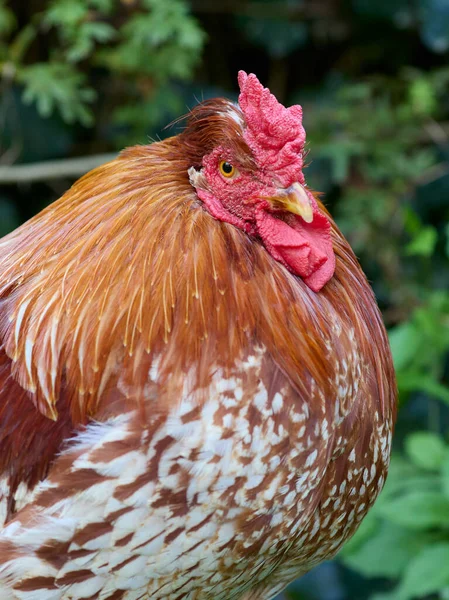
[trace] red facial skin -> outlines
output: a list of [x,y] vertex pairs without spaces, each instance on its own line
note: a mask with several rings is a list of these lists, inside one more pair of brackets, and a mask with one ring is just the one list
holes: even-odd
[[[203,173],[208,183],[208,190],[197,189],[198,196],[205,204],[210,212],[216,219],[228,222],[243,230],[249,234],[256,235],[256,211],[262,206],[268,207],[268,202],[262,198],[275,195],[278,191],[275,187],[264,182],[253,174],[243,169],[237,164],[231,152],[219,146],[203,159]],[[237,173],[231,177],[225,177],[220,173],[219,166],[221,161],[227,161],[235,167]]]
[[[309,199],[313,209],[313,223],[305,223],[301,217],[293,214],[274,210],[267,199],[279,195],[282,189],[266,174],[246,170],[236,163],[231,151],[219,146],[211,153],[204,157],[202,173],[207,183],[205,187],[196,187],[198,196],[215,219],[230,223],[251,235],[260,237],[269,253],[292,272],[302,277],[312,290],[318,292],[333,275],[335,262],[330,235],[330,225],[328,220],[319,209],[314,197],[308,192]],[[232,177],[227,177],[222,174],[219,167],[221,161],[227,161],[235,167],[236,171]]]

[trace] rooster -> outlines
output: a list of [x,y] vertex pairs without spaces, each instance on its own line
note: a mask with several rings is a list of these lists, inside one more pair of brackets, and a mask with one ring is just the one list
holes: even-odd
[[0,241],[0,599],[5,600],[268,600],[294,579],[335,554],[357,528],[383,486],[388,467],[397,392],[388,341],[372,291],[349,246],[321,202],[306,185],[303,170],[305,136],[301,106],[283,107],[253,74],[239,73],[239,104],[221,98],[203,102],[192,110],[181,133],[164,141],[124,150],[117,159],[86,174],[59,200]]

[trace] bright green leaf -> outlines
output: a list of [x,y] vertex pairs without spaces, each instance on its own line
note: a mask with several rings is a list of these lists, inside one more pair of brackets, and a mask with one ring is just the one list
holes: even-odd
[[449,499],[439,492],[416,492],[412,491],[379,507],[379,512],[384,518],[393,523],[414,530],[419,530],[428,529],[434,527],[449,527]]
[[93,50],[96,43],[103,44],[113,39],[116,35],[115,29],[109,24],[101,22],[87,22],[78,27],[72,43],[67,53],[67,59],[71,62],[77,62],[86,58]]
[[48,26],[54,26],[71,27],[78,26],[85,18],[88,12],[88,8],[85,1],[81,0],[54,0],[50,5],[45,14],[44,23]]
[[442,438],[436,434],[429,432],[416,432],[408,435],[405,442],[405,448],[408,455],[414,464],[419,467],[428,470],[438,470],[441,466],[445,455],[446,447]]
[[[389,523],[383,522],[378,528],[376,532],[371,535],[351,553],[343,551],[343,562],[351,568],[367,577],[377,577],[398,578],[409,563],[433,538],[427,533],[421,534],[415,531],[407,530]],[[394,552],[390,551],[394,547]]]
[[420,256],[429,257],[433,254],[438,237],[436,229],[430,225],[422,228],[405,248],[405,254],[409,256]]
[[412,80],[410,87],[410,98],[412,106],[415,112],[422,115],[430,116],[434,111],[436,107],[436,99],[434,89],[430,81],[424,77],[420,77]]
[[95,100],[95,91],[85,85],[85,76],[77,71],[72,67],[63,63],[54,62],[52,63],[38,63],[22,69],[19,73],[19,80],[24,86],[23,99],[25,103],[36,103],[39,113],[46,118],[56,110],[60,113],[65,121],[70,123],[78,121],[87,126],[92,123],[92,116],[88,105]]
[[405,206],[403,210],[404,227],[407,233],[411,236],[418,234],[422,227],[422,223],[416,212],[409,206]]
[[441,467],[441,476],[442,480],[441,483],[444,494],[449,498],[449,448],[446,449]]
[[93,8],[99,11],[104,14],[109,14],[113,11],[114,7],[114,0],[88,0],[88,4]]
[[136,13],[124,23],[119,32],[122,41],[114,49],[97,53],[97,59],[99,63],[118,73],[129,74],[149,75],[161,85],[171,78],[185,79],[189,77],[201,51],[205,36],[195,20],[186,13],[186,3],[174,1],[172,2],[150,2],[154,9],[147,13]]
[[440,383],[430,376],[412,371],[408,372],[405,371],[397,373],[397,380],[399,389],[403,392],[421,391],[440,400],[449,405],[449,388]]
[[438,474],[427,472],[422,472],[418,469],[401,455],[393,453],[390,464],[389,474],[385,485],[374,507],[369,514],[368,517],[373,513],[377,513],[383,505],[387,505],[398,496],[413,491],[439,491],[440,480]]
[[410,562],[405,572],[404,577],[399,589],[399,596],[414,598],[425,596],[437,592],[442,587],[449,585],[449,543],[446,542],[433,545],[423,549],[417,557]]
[[412,322],[404,322],[397,326],[389,332],[389,339],[393,356],[395,368],[398,370],[403,369],[409,365],[418,351],[419,351],[422,343],[422,337],[421,333]]

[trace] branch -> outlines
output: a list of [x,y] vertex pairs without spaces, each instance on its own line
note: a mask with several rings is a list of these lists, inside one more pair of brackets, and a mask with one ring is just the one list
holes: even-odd
[[6,166],[0,166],[0,184],[16,184],[64,178],[76,178],[84,174],[94,168],[117,157],[117,153],[107,153],[78,158],[65,159],[41,162],[29,164]]
[[434,143],[439,146],[444,150],[446,150],[449,134],[448,123],[443,123],[437,122],[431,119],[429,119],[428,123],[424,127],[425,130]]
[[441,162],[430,167],[420,174],[416,176],[413,180],[414,186],[423,186],[428,184],[447,175],[449,172],[449,163],[445,162]]

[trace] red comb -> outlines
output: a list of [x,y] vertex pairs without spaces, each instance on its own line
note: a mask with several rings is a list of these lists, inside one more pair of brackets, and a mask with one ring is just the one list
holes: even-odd
[[302,108],[298,104],[287,108],[278,102],[274,95],[262,85],[254,74],[247,75],[243,70],[238,73],[238,80],[240,88],[239,104],[246,120],[245,140],[251,149],[260,168],[265,171],[272,173],[281,184],[286,187],[297,181],[304,184],[304,177],[302,172],[303,162],[303,152],[305,141],[305,131],[302,125]]

